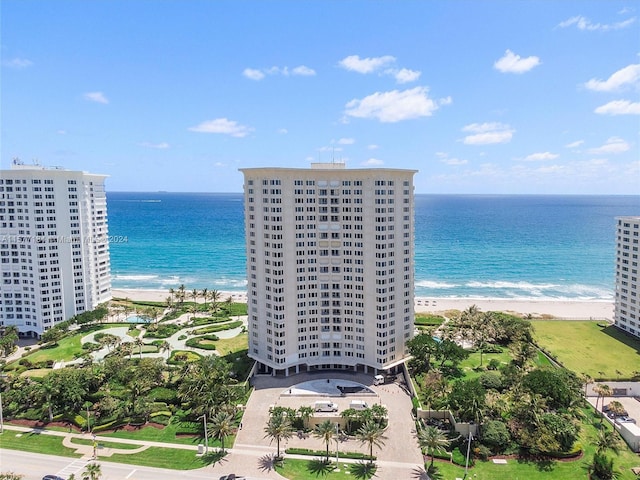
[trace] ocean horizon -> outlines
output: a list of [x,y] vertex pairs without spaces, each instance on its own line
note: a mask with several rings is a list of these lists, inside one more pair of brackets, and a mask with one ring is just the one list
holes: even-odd
[[[417,297],[612,301],[614,293],[615,255],[615,216],[640,215],[640,195],[477,195],[415,194],[415,293]],[[243,293],[246,289],[243,193],[107,192],[112,281],[112,288],[168,290],[184,284],[188,290],[205,288]]]

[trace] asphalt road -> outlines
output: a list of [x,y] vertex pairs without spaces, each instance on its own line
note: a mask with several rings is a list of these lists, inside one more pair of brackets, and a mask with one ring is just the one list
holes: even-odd
[[[0,449],[0,471],[18,473],[23,475],[25,480],[41,480],[45,474],[58,474],[64,478],[74,472],[77,479],[81,477],[81,472],[86,464],[84,460],[12,450]],[[178,477],[182,480],[217,480],[219,476],[213,474],[212,468],[206,468],[188,471],[180,471],[114,463],[100,460],[102,472],[102,480],[172,480]],[[257,477],[245,477],[249,480],[268,480]]]

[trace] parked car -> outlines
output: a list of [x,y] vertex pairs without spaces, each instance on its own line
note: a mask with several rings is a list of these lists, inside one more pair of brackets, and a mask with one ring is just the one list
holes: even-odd
[[612,419],[615,418],[625,417],[628,416],[628,412],[626,411],[620,412],[622,413],[617,413],[617,414],[611,411],[610,410],[607,414],[608,417]]
[[621,423],[636,423],[636,420],[633,418],[626,416],[622,416],[618,418],[617,417],[617,421]]
[[244,480],[245,478],[244,476],[240,476],[233,473],[230,474],[221,476],[219,480]]
[[55,475],[45,475],[42,480],[65,480],[65,479],[59,476]]

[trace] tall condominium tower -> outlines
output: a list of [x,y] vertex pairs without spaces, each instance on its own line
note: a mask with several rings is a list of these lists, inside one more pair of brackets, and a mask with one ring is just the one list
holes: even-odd
[[625,216],[617,218],[616,261],[616,278],[614,322],[617,327],[640,338],[640,292],[639,269],[638,265],[639,259],[640,235],[640,216]]
[[0,263],[2,280],[0,284],[0,324],[17,326],[20,333],[29,336],[38,336],[54,325],[75,315],[92,309],[111,298],[110,260],[107,233],[107,209],[104,183],[106,176],[62,169],[22,165],[17,159],[11,169],[0,171]]
[[249,328],[249,356],[257,361],[260,371],[283,374],[326,369],[347,369],[366,372],[391,369],[402,363],[407,355],[406,343],[414,334],[414,215],[413,170],[387,169],[346,169],[343,163],[314,163],[310,169],[278,168],[243,168],[244,184]]

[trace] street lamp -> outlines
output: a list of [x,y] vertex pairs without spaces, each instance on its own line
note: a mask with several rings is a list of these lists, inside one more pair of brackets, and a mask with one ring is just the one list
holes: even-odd
[[463,480],[466,479],[468,472],[468,468],[470,452],[470,448],[471,442],[473,438],[471,431],[469,431],[468,444],[465,467],[465,473],[463,479]]
[[2,392],[0,388],[0,433],[1,435],[4,431],[3,418],[2,396]]
[[335,472],[340,472],[339,465],[339,436],[338,438],[339,432],[339,424],[337,423],[335,424],[336,442],[336,467]]
[[205,442],[205,454],[208,454],[208,437],[207,428],[206,413],[202,415],[204,428]]

